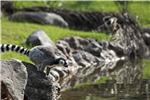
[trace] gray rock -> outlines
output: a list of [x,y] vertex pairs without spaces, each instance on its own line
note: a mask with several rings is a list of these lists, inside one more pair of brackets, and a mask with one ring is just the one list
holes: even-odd
[[16,60],[11,60],[7,61],[0,61],[1,65],[1,76],[2,74],[1,79],[2,87],[3,90],[2,93],[3,91],[2,95],[3,93],[2,97],[3,96],[2,100],[4,98],[8,98],[8,100],[23,100],[24,98],[25,87],[27,83],[27,74],[26,67],[20,62]]
[[38,30],[34,31],[28,38],[27,37],[26,44],[35,46],[40,45],[49,45],[54,46],[54,43],[47,35],[43,30]]
[[25,22],[29,22],[41,24],[49,24],[56,25],[62,27],[68,27],[68,23],[60,16],[58,14],[52,13],[38,12],[16,12],[18,13],[14,13],[10,18],[10,20],[15,21]]
[[147,51],[144,53],[144,57],[147,59],[150,59],[150,28],[142,28],[142,33],[143,39],[147,47]]
[[[82,12],[78,11],[74,11],[63,9],[58,9],[46,7],[26,7],[28,8],[16,9],[15,10],[15,11],[19,11],[34,12],[50,12],[55,13],[59,15],[68,23],[68,27],[72,29],[84,30],[85,31],[100,31],[98,30],[102,31],[105,30],[103,31],[107,30],[105,26],[104,28],[104,24],[103,26],[104,23],[103,20],[102,20],[104,16],[111,15],[112,15],[112,13],[96,12],[89,12],[85,11],[87,12],[80,11]],[[8,10],[7,12],[9,12]]]
[[71,57],[71,53],[72,51],[69,45],[66,41],[59,40],[56,44],[57,48],[61,51],[62,51],[63,55],[64,54],[68,59],[70,55]]
[[[7,61],[0,61],[2,66],[1,71],[2,79],[1,77],[2,89],[2,99],[7,98],[7,100],[56,100],[60,97],[59,93],[60,91],[60,87],[58,83],[52,82],[52,80],[46,77],[46,76],[44,73],[37,71],[36,67],[33,65],[25,62],[21,63],[20,61],[16,60],[11,60]],[[28,76],[27,74],[28,72]]]
[[150,28],[143,28],[142,32],[143,30],[143,37],[146,44],[146,45],[150,47]]
[[80,45],[79,41],[77,40],[81,37],[66,37],[64,40],[68,43],[71,48],[76,49],[82,48]]
[[59,93],[60,89],[59,84],[54,82],[53,84],[52,81],[46,77],[44,73],[37,71],[36,67],[34,65],[24,62],[22,63],[26,66],[28,74],[28,80],[27,85],[25,91],[25,96],[27,99],[28,100],[57,100],[58,96],[59,98]]
[[12,1],[1,1],[1,13],[4,15],[12,15],[10,14],[14,13],[15,9]]
[[97,57],[93,55],[92,54],[85,51],[80,50],[77,52],[73,52],[73,56],[75,60],[79,65],[84,66],[88,66],[89,65],[90,67],[91,64],[98,63]]
[[92,39],[84,39],[80,37],[76,37],[78,36],[74,37],[67,37],[63,40],[67,42],[72,49],[83,50],[92,54],[95,56],[98,56],[99,58],[100,54],[102,48],[96,40]]

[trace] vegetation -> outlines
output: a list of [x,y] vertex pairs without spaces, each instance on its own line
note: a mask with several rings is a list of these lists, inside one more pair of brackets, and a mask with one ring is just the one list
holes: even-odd
[[146,79],[150,79],[150,60],[144,60],[144,66],[143,77]]
[[[117,7],[113,1],[108,2],[104,1],[98,2],[100,1],[66,1],[68,2],[64,1],[36,1],[36,4],[34,1],[28,2],[25,1],[23,2],[14,1],[14,3],[15,7],[20,8],[30,7],[39,6],[44,6],[56,8],[61,8],[77,11],[107,11],[111,12],[114,11],[118,11]],[[106,6],[107,4],[107,8]]]
[[[14,1],[14,6],[17,8],[33,7],[36,6],[44,6],[56,8],[67,9],[77,11],[92,11],[109,12],[118,12],[122,9],[121,8],[116,2],[112,1],[98,1],[100,0],[94,1],[50,1],[44,0],[46,1],[29,1],[31,2],[24,1],[22,2],[18,1]],[[128,8],[128,10],[132,15],[137,16],[137,20],[139,20],[141,24],[147,27],[148,26],[150,26],[150,1],[129,1],[127,6]]]
[[[11,43],[21,45],[27,47],[24,43],[27,37],[34,31],[40,29],[45,31],[52,40],[56,42],[57,40],[67,36],[80,36],[86,38],[86,37],[95,38],[99,40],[104,40],[108,39],[108,37],[105,33],[87,32],[77,31],[73,30],[65,29],[49,25],[40,25],[36,24],[26,23],[13,22],[9,21],[7,17],[6,18],[2,17],[1,20],[2,27],[1,38],[1,42],[4,43]],[[119,12],[120,10],[116,4],[115,2],[111,1],[108,2],[104,1],[98,2],[100,1],[67,1],[69,2],[61,1],[29,1],[31,2],[23,1],[13,1],[16,8],[20,8],[38,6],[47,6],[61,8],[69,9],[73,10],[84,11],[93,11],[112,12]],[[130,11],[133,15],[138,16],[138,19],[141,24],[147,27],[150,26],[150,13],[149,15],[150,7],[150,3],[149,1],[141,2],[143,1],[135,2],[131,1],[133,2],[129,2],[128,7],[129,13]],[[16,53],[13,53],[9,52],[9,53],[2,54],[2,59],[8,59],[14,57],[12,58],[20,59],[24,61],[31,61],[26,57]],[[150,78],[150,61],[146,60],[145,61],[144,74],[144,78]]]
[[[85,32],[77,31],[73,30],[65,29],[62,28],[49,25],[41,25],[28,23],[24,23],[14,22],[8,21],[8,18],[2,18],[2,35],[1,33],[2,37],[2,43],[11,43],[24,46],[26,47],[26,45],[24,43],[28,36],[34,31],[40,29],[45,31],[52,40],[56,42],[59,39],[61,39],[67,36],[79,36],[85,38],[94,38],[98,40],[105,40],[109,37],[106,34],[102,33],[99,34],[95,32]],[[14,57],[18,58],[18,57],[20,58],[21,57],[22,60],[27,60],[23,58],[25,57],[20,56],[20,55],[21,54],[8,53],[4,53],[6,54],[2,54],[2,59],[10,58]]]

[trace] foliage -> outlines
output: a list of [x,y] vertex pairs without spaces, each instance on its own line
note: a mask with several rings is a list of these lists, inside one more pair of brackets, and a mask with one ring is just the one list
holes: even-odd
[[133,14],[135,17],[136,15],[138,22],[139,20],[141,24],[145,26],[149,26],[150,28],[150,1],[140,2],[141,1],[134,2],[136,1],[129,3],[128,8],[129,12]]
[[150,60],[144,60],[144,66],[143,77],[146,79],[150,79]]
[[[44,0],[42,1],[27,1],[29,2],[25,1],[13,1],[16,8],[32,7],[37,6],[44,6],[56,8],[67,9],[77,11],[91,11],[108,12],[117,12],[121,11],[122,8],[117,3],[113,1],[98,1],[100,0],[94,1],[54,1]],[[138,19],[142,25],[146,26],[150,26],[150,1],[128,1],[127,5],[128,9],[129,12],[133,15],[137,17],[137,21]]]
[[[80,36],[85,38],[88,37],[95,38],[99,40],[104,40],[108,39],[108,37],[105,33],[87,32],[77,31],[68,29],[64,29],[62,28],[49,25],[40,25],[28,23],[11,22],[6,18],[2,17],[1,21],[2,25],[2,35],[1,39],[2,43],[11,43],[21,45],[27,47],[24,43],[25,39],[34,31],[38,29],[44,30],[52,40],[56,42],[57,40],[65,37],[66,36]],[[119,12],[119,7],[112,1],[74,1],[49,1],[43,0],[45,1],[13,1],[16,8],[20,8],[38,6],[46,6],[50,7],[63,8],[72,10],[83,11],[91,11],[110,12]],[[138,16],[138,20],[139,20],[141,24],[147,27],[150,26],[150,1],[130,1],[128,4],[128,8],[129,12],[136,16]],[[13,52],[7,52],[9,53],[2,54],[2,59],[16,58],[25,61],[31,61],[26,57],[21,55]],[[144,62],[144,78],[150,78],[150,61],[146,60]],[[104,80],[100,80],[96,82],[98,83]]]
[[[77,31],[68,29],[64,29],[59,27],[48,25],[42,25],[27,23],[14,22],[8,21],[8,18],[2,18],[2,35],[1,33],[2,37],[2,43],[11,43],[24,46],[26,47],[26,45],[24,43],[28,36],[34,31],[40,29],[45,31],[52,40],[56,42],[59,39],[61,39],[67,36],[79,36],[85,38],[90,38],[88,37],[94,38],[98,40],[105,40],[109,37],[107,35],[103,33],[89,32]],[[4,59],[9,58],[16,57],[18,56],[14,56],[18,54],[14,53],[16,54],[6,53],[6,54],[2,54],[2,58]],[[20,56],[18,55],[19,58]],[[22,56],[21,58],[23,58]]]

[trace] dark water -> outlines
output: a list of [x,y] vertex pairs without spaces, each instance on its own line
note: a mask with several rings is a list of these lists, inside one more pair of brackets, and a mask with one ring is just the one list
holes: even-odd
[[61,96],[60,100],[116,100],[116,98],[114,97],[101,97],[99,94],[86,92],[86,91],[79,90],[77,91],[73,90],[71,91],[67,91],[61,94],[63,95]]
[[[68,90],[61,93],[61,98],[58,100],[150,100],[150,79],[142,79],[142,73],[143,68],[141,60],[132,61],[118,62],[114,68],[116,69],[112,71],[112,75],[116,76],[115,77],[114,80],[109,80],[104,83],[92,85],[90,85],[80,88]],[[115,71],[115,75],[114,73]]]
[[[102,83],[89,85],[85,85],[85,86],[72,89],[65,91],[61,93],[61,98],[58,100],[150,100],[150,79],[142,79],[143,77],[143,61],[140,59],[136,59],[132,60],[132,59],[130,60],[114,62],[116,64],[108,64],[110,65],[105,68],[109,68],[109,66],[114,65],[114,69],[108,70],[112,79],[113,80],[109,80],[105,82],[107,83]],[[87,78],[89,78],[88,76]]]
[[[109,83],[110,81],[109,82],[97,85],[89,85],[88,87],[84,88],[75,89],[69,90],[66,91],[61,93],[61,98],[58,100],[150,100],[150,80],[142,80],[142,84],[140,89],[138,91],[135,84],[131,84],[127,86],[126,86],[123,84],[113,84]],[[117,93],[114,92],[116,92],[115,90],[115,86],[117,86]]]

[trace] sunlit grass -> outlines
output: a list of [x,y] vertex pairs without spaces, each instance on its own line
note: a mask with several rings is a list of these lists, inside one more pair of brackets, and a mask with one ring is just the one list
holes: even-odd
[[[58,40],[63,38],[67,36],[79,36],[85,38],[94,38],[98,40],[106,40],[108,37],[109,36],[103,33],[90,32],[86,32],[78,31],[67,29],[66,29],[54,26],[48,25],[41,25],[28,23],[24,23],[14,22],[8,21],[8,19],[6,18],[2,18],[2,35],[1,33],[2,37],[1,36],[2,40],[1,42],[4,43],[21,45],[26,47],[26,45],[24,45],[25,42],[27,38],[33,31],[41,29],[39,30],[41,30],[45,31],[50,38],[55,42]],[[12,54],[10,53],[8,54],[2,54],[2,58],[8,58],[15,57],[16,54]],[[17,56],[20,57],[20,55]]]
[[150,60],[144,60],[144,66],[143,77],[147,79],[150,79]]
[[44,6],[56,8],[62,8],[71,10],[76,11],[94,11],[109,12],[118,11],[118,9],[116,5],[115,6],[115,2],[111,1],[107,2],[109,1],[29,1],[31,2],[27,1],[29,2],[25,1],[14,1],[14,6],[17,8],[24,8],[29,7],[40,6]]
[[[56,8],[67,9],[75,11],[90,11],[107,12],[117,12],[121,11],[121,7],[115,2],[117,1],[106,1],[97,0],[93,1],[27,1],[29,2],[25,1],[12,1],[14,2],[14,6],[17,8],[33,7],[36,6],[44,6]],[[128,1],[128,6],[127,4],[128,10],[132,15],[137,16],[137,20],[140,21],[141,24],[145,26],[150,26],[149,23],[150,25],[150,1]]]
[[[8,43],[21,45],[27,47],[24,43],[27,37],[34,31],[40,29],[45,31],[48,35],[54,42],[67,36],[80,36],[85,38],[87,37],[94,38],[98,40],[104,40],[108,39],[108,36],[107,35],[103,33],[89,32],[78,31],[67,29],[65,29],[58,27],[50,25],[42,25],[27,23],[12,22],[8,21],[8,18],[4,18],[5,16],[1,19],[2,28],[1,37],[2,44],[3,43]],[[58,2],[60,1],[56,1],[50,4],[51,5],[57,7],[58,7],[60,3],[62,3],[61,8],[64,8],[72,10],[83,11],[91,11],[110,12],[118,12],[119,10],[113,1],[94,1],[90,1],[86,2],[82,1],[67,1],[69,2],[64,1]],[[140,1],[138,2],[130,2],[128,8],[129,8],[129,12],[135,15],[136,16],[138,16],[138,20],[139,20],[141,24],[147,27],[150,27],[150,3],[149,1],[145,1],[145,2]],[[43,1],[36,1],[31,2],[21,1],[13,1],[15,2],[15,6],[19,8],[29,7],[36,6],[49,6]],[[28,58],[28,57],[12,52],[8,52],[8,53],[1,54],[2,58],[3,59],[7,59],[14,58],[30,62],[30,61]],[[145,60],[144,63],[144,78],[150,78],[150,60]],[[104,80],[99,80],[96,82],[100,82]]]
[[[8,43],[14,44],[21,45],[25,47],[27,47],[24,43],[27,37],[34,31],[38,29],[44,30],[52,40],[56,42],[58,40],[63,38],[67,36],[80,36],[85,38],[87,37],[94,38],[100,40],[107,40],[109,36],[103,33],[85,32],[77,31],[66,29],[61,28],[49,25],[40,25],[28,23],[24,23],[12,22],[8,21],[8,19],[6,18],[2,18],[2,34],[1,33],[2,37],[1,36],[2,43]],[[16,53],[9,52],[7,53],[1,54],[2,59],[9,59],[14,58],[19,59],[21,60],[30,62],[29,58],[23,55]],[[144,78],[150,78],[150,60],[145,60],[144,63]],[[100,82],[102,81],[101,79]],[[99,82],[98,80],[97,82]]]
[[140,2],[142,1],[138,1],[136,2],[130,2],[128,6],[129,12],[130,12],[135,16],[137,16],[137,18],[140,22],[143,26],[144,25],[150,26],[149,23],[150,25],[150,1]]
[[[9,19],[5,18],[2,18],[2,43],[9,43],[13,40],[15,40],[14,43],[18,44],[23,43],[28,36],[34,31],[39,29],[44,30],[47,34],[53,41],[57,41],[59,39],[63,38],[67,36],[80,36],[85,38],[88,37],[95,38],[99,40],[103,40],[108,38],[108,36],[107,35],[103,33],[89,32],[76,31],[68,29],[66,29],[62,28],[49,25],[42,25],[27,23],[11,22],[7,20]],[[9,36],[9,40],[8,38]]]

